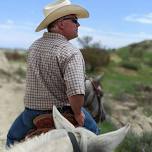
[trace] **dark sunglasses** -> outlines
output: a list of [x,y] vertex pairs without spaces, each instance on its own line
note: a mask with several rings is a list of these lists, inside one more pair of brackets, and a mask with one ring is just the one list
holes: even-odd
[[65,20],[71,20],[73,23],[78,24],[79,24],[78,19],[74,18],[76,19],[73,18],[67,17],[62,19]]

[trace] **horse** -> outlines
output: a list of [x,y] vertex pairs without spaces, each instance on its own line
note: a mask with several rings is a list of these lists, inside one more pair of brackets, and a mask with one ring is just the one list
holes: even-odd
[[55,125],[55,129],[48,132],[37,137],[37,136],[27,140],[21,143],[19,143],[15,145],[10,149],[7,151],[3,151],[6,152],[45,152],[62,152],[111,152],[120,144],[125,137],[128,131],[129,131],[130,125],[128,124],[125,126],[115,131],[100,135],[97,135],[84,128],[80,127],[75,128],[66,118],[62,116],[55,106],[53,106],[53,118]]
[[[102,99],[103,94],[102,87],[100,83],[102,76],[99,76],[93,79],[94,78],[87,78],[85,82],[85,95],[84,100],[85,98],[84,107],[85,108],[89,111],[92,116],[96,121],[97,123],[101,121],[101,123],[104,119],[105,121],[105,111],[103,106]],[[26,138],[30,138],[36,135],[40,135],[41,133],[45,133],[49,131],[51,129],[49,128],[44,127],[44,130],[42,127],[41,132],[39,128],[39,130],[33,130],[28,134],[27,134]]]
[[[94,78],[86,78],[85,83],[85,87],[84,106],[83,106],[86,110],[90,112],[90,113],[97,123],[104,121],[106,117],[104,107],[103,108],[102,98],[103,94],[102,87],[100,83],[102,77],[101,75]],[[33,125],[34,123],[35,128],[29,131],[25,137],[26,138],[30,138],[36,135],[41,135],[39,134],[44,133],[54,128],[54,124],[53,119],[49,114],[45,114],[38,116],[33,120]],[[63,114],[70,122],[76,126],[78,126],[78,124],[75,119],[73,114],[71,114],[67,112],[63,113]]]
[[106,114],[103,104],[102,100],[103,94],[103,88],[100,82],[101,82],[101,80],[103,76],[104,75],[100,75],[94,78],[86,78],[85,85],[85,89],[84,104],[84,108],[90,112],[90,113],[97,123],[102,122],[106,119]]

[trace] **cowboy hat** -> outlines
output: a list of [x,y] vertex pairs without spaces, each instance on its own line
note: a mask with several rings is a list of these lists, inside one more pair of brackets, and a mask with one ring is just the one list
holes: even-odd
[[44,19],[39,25],[36,29],[36,32],[40,31],[46,28],[49,24],[58,19],[62,17],[67,15],[74,14],[78,17],[76,18],[85,18],[89,17],[89,15],[88,11],[84,8],[78,5],[70,4],[72,3],[68,0],[58,0],[58,1],[52,4],[48,4],[45,8],[44,6],[44,17],[45,17]]

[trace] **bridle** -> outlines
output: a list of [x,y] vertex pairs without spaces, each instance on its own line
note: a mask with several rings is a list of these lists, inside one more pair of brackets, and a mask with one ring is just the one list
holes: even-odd
[[73,147],[73,151],[76,152],[81,152],[80,148],[75,136],[72,132],[68,132],[68,135],[70,139],[71,143]]
[[86,106],[91,107],[91,103],[92,104],[96,95],[97,99],[98,105],[98,110],[97,114],[94,118],[96,122],[100,122],[101,120],[101,122],[105,120],[105,112],[101,99],[103,96],[103,92],[98,82],[95,81],[91,79],[88,79],[91,83],[93,87],[94,93],[92,97],[92,99],[90,99],[86,105]]

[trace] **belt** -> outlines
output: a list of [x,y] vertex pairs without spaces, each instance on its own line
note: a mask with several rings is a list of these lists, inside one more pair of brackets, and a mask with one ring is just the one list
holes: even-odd
[[[70,106],[62,106],[64,107],[59,107],[57,108],[60,113],[68,112],[69,113],[73,114],[73,112]],[[33,109],[26,107],[25,108],[26,110],[33,111],[38,111],[46,113],[52,113],[52,110],[41,110]]]

